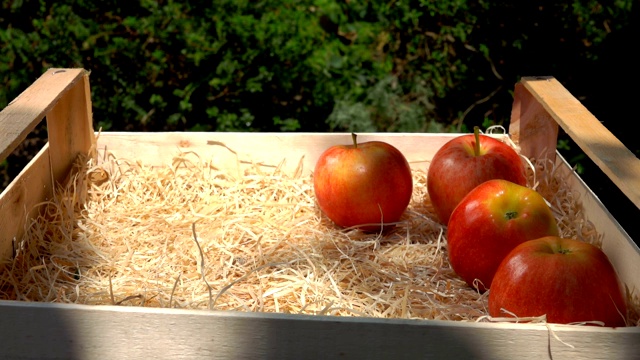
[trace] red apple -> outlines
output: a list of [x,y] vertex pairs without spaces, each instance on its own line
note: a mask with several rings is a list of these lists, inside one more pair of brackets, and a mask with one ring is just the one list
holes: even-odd
[[545,315],[548,322],[565,324],[578,322],[601,321],[605,326],[618,327],[626,325],[627,308],[625,293],[615,270],[604,252],[595,246],[581,241],[553,236],[548,236],[522,243],[508,254],[497,270],[489,294],[489,311],[491,316],[498,317],[510,316],[504,309],[518,317],[533,317]]
[[449,141],[436,152],[429,166],[427,176],[427,189],[429,198],[439,220],[443,224],[447,224],[451,213],[455,207],[467,193],[480,184],[491,179],[504,179],[525,186],[527,181],[523,161],[511,146],[494,138],[480,134],[476,126],[473,134],[461,135]]
[[[542,196],[533,189],[500,179],[494,179],[482,183],[468,193],[454,210],[449,220],[447,232],[448,255],[453,270],[471,286],[483,291],[490,287],[495,272],[501,262],[510,251],[522,242],[550,235],[559,235],[557,223],[549,207]],[[478,284],[474,286],[477,278]]]
[[413,180],[409,163],[399,150],[386,142],[376,141],[357,143],[355,134],[352,134],[353,145],[336,145],[329,148],[319,157],[313,174],[315,197],[320,208],[328,218],[341,227],[358,227],[364,231],[374,231],[381,230],[383,224],[397,222],[405,211],[411,199],[413,187]]

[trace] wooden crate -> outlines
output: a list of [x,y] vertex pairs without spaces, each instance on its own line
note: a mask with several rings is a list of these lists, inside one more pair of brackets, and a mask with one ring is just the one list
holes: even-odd
[[[640,357],[640,327],[608,328],[547,324],[477,323],[431,320],[414,320],[190,310],[112,306],[100,306],[0,301],[0,353],[3,358],[41,359],[48,358],[93,359],[147,358],[296,359],[325,358],[358,359],[415,358],[560,359],[627,359]],[[88,73],[81,69],[50,69],[0,113],[0,160],[4,159],[45,116],[50,141],[0,196],[0,259],[12,257],[14,243],[22,234],[26,222],[36,204],[51,197],[54,185],[65,180],[76,157],[95,149],[99,158],[106,151],[148,164],[162,166],[182,148],[213,158],[219,166],[237,166],[237,158],[268,164],[285,154],[295,159],[303,159],[305,169],[312,169],[319,154],[329,146],[349,139],[349,134],[254,133],[102,133],[96,142],[93,129]],[[640,250],[594,194],[555,150],[559,125],[636,205],[640,208],[640,161],[627,149],[553,77],[523,78],[516,86],[509,134],[528,157],[555,159],[569,178],[572,188],[580,194],[588,218],[603,235],[603,248],[630,289],[636,293],[640,290]],[[361,141],[380,139],[397,146],[415,167],[430,159],[440,146],[458,134],[360,134]],[[218,144],[239,150],[232,158]]]

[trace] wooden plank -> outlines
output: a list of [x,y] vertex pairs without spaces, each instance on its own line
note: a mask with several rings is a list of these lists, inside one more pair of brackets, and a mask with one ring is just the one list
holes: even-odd
[[51,69],[46,72],[5,108],[0,113],[0,160],[6,158],[27,135],[46,115],[49,143],[23,170],[0,195],[0,260],[9,259],[13,252],[14,241],[21,239],[26,221],[37,214],[36,204],[48,200],[53,193],[54,181],[63,181],[69,172],[71,165],[79,154],[89,154],[91,148],[95,150],[88,74],[82,69]]
[[541,104],[522,83],[517,83],[515,86],[509,130],[512,139],[520,148],[521,153],[531,159],[548,159],[555,160],[558,134],[558,124]]
[[[549,77],[544,78],[526,77],[521,79],[521,87],[525,88],[533,99],[543,108],[549,116],[555,120],[572,139],[602,170],[640,210],[640,160],[609,131],[565,88],[556,79]],[[550,139],[557,138],[557,134],[547,133],[548,121],[544,116],[540,115],[534,119],[531,131],[525,132],[521,124],[519,139],[525,148],[531,147],[528,143],[540,141],[540,137],[548,136],[549,140],[541,143],[547,146]],[[532,102],[525,95],[521,101],[523,103]],[[537,115],[542,113],[536,110]]]
[[83,71],[82,76],[75,81],[74,86],[67,88],[56,104],[46,115],[52,174],[56,182],[63,182],[69,173],[72,165],[79,156],[92,156],[89,152],[95,148],[95,139],[92,122],[92,108],[88,74]]
[[[140,161],[149,166],[164,166],[169,165],[174,157],[191,152],[221,168],[237,169],[238,165],[261,164],[270,169],[280,165],[285,157],[287,162],[281,166],[287,171],[294,171],[301,162],[304,171],[311,172],[320,154],[329,147],[336,144],[352,144],[350,133],[203,133],[199,132],[187,133],[168,132],[160,133],[126,133],[113,132],[101,134],[97,141],[98,155],[99,159],[103,159],[110,154],[120,159],[127,159],[131,161]],[[384,133],[364,133],[357,135],[358,142],[384,140],[395,146],[406,156],[412,167],[425,169],[435,152],[447,141],[460,134],[416,134]],[[195,155],[189,155],[195,160]]]
[[0,195],[0,262],[12,256],[14,241],[21,240],[27,220],[37,215],[36,204],[48,200],[52,195],[55,182],[62,182],[69,172],[71,165],[79,154],[89,154],[90,150],[95,148],[95,139],[92,126],[90,93],[88,75],[83,69],[51,69],[46,72],[4,109],[0,113],[0,160],[6,158],[37,124],[46,116],[49,142]]
[[81,69],[49,69],[6,107],[0,113],[0,161],[4,160],[26,137],[55,105],[64,94],[79,81],[83,78],[85,71]]
[[7,187],[0,196],[0,261],[5,261],[12,258],[14,242],[20,240],[24,233],[27,220],[36,216],[39,210],[36,204],[49,200],[53,190],[53,186],[50,169],[49,150],[47,143],[30,162]]
[[0,317],[4,326],[0,327],[0,346],[4,359],[42,359],[57,358],[80,359],[131,359],[135,358],[166,359],[264,359],[409,359],[424,358],[447,359],[582,359],[628,359],[640,353],[640,328],[634,327],[613,329],[609,328],[557,325],[496,323],[465,323],[449,321],[382,319],[262,313],[229,312],[106,306],[9,302],[3,301],[0,305]]

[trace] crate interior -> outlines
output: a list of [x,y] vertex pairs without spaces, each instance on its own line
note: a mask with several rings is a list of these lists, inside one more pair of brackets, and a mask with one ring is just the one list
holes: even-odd
[[[446,229],[435,221],[426,190],[427,161],[413,161],[414,193],[408,211],[393,230],[383,233],[366,233],[353,229],[340,229],[325,217],[315,204],[311,173],[298,158],[287,158],[286,153],[269,163],[246,163],[236,166],[221,166],[216,159],[177,149],[174,156],[159,167],[104,152],[100,157],[77,161],[66,183],[59,187],[51,201],[38,204],[40,215],[27,225],[24,238],[17,242],[15,257],[4,263],[0,280],[0,299],[27,301],[196,309],[207,309],[412,319],[432,319],[458,321],[494,321],[487,314],[487,293],[482,294],[467,286],[452,270],[447,259]],[[529,162],[529,185],[539,191],[551,204],[559,224],[562,236],[576,238],[599,245],[603,236],[584,215],[580,200],[566,181],[567,172],[558,171],[559,163],[533,161]],[[640,316],[637,293],[629,293],[628,324],[638,326]]]

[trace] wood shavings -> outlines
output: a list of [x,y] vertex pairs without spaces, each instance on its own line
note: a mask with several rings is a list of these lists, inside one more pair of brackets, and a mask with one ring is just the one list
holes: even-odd
[[[467,286],[450,267],[447,256],[446,228],[435,222],[426,191],[426,171],[414,170],[414,194],[408,209],[395,229],[383,234],[367,234],[357,230],[336,228],[315,205],[312,178],[299,167],[290,175],[279,166],[268,167],[255,164],[245,170],[224,171],[193,153],[182,153],[165,167],[153,168],[124,159],[108,158],[99,166],[90,161],[76,168],[76,173],[52,201],[39,204],[41,215],[29,224],[24,238],[17,243],[15,259],[4,264],[0,278],[0,298],[27,301],[271,312],[412,319],[430,319],[473,322],[487,319],[487,293],[481,294]],[[529,176],[532,186],[548,200],[558,219],[562,235],[598,244],[601,237],[584,217],[579,201],[552,165],[532,163]],[[629,317],[630,324],[639,324],[638,299],[634,296]]]

